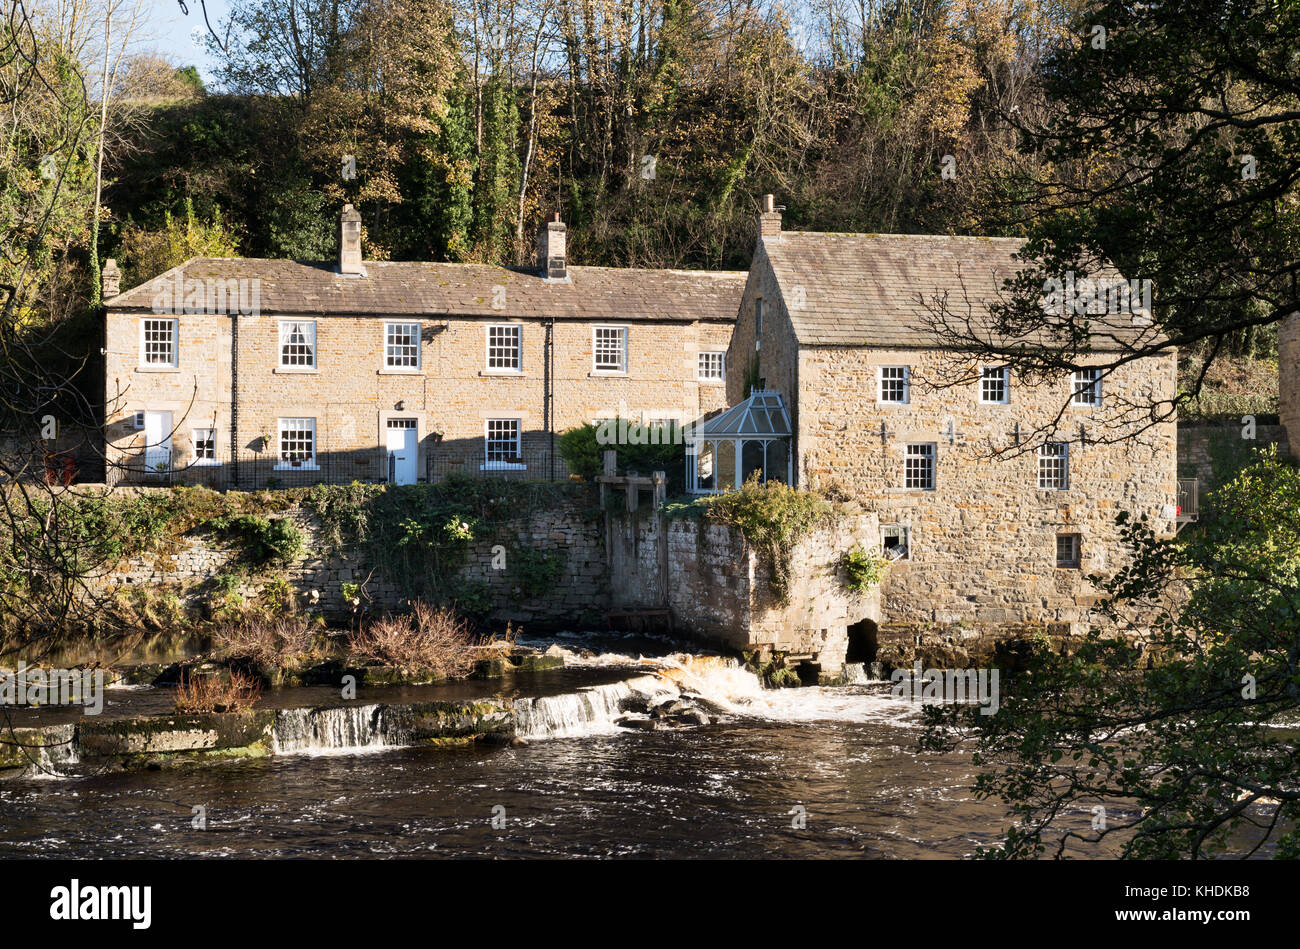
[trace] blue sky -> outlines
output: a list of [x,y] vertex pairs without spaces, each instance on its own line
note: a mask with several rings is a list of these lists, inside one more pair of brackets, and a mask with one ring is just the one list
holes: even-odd
[[[188,15],[183,14],[178,0],[148,0],[150,7],[149,21],[144,32],[150,34],[141,44],[173,59],[179,65],[197,65],[204,79],[209,85],[213,82],[212,60],[201,47],[193,43],[192,34],[195,30],[204,31],[203,9],[198,0],[186,0]],[[228,0],[206,0],[208,16],[215,28],[219,29],[228,9]]]

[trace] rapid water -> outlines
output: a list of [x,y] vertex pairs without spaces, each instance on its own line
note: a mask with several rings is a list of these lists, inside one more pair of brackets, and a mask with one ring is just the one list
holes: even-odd
[[[596,682],[575,687],[572,671],[539,674],[567,684],[562,691],[542,690],[515,699],[518,729],[528,746],[407,747],[374,701],[333,709],[279,708],[274,729],[275,756],[157,772],[104,773],[56,780],[26,778],[0,783],[0,837],[12,855],[95,857],[182,856],[326,857],[527,857],[553,855],[623,857],[961,857],[999,841],[1008,821],[999,803],[976,800],[969,788],[975,773],[964,754],[922,755],[914,751],[921,721],[913,706],[891,699],[887,682],[867,681],[842,687],[763,690],[754,676],[729,660],[678,653],[645,659],[632,654],[569,652],[565,659]],[[708,725],[648,730],[621,726],[652,717],[640,708],[689,701],[707,710]],[[1092,814],[1084,809],[1065,818],[1071,828],[1085,832]],[[467,683],[454,687],[491,695],[501,684]],[[192,808],[205,808],[207,830],[193,829]]]

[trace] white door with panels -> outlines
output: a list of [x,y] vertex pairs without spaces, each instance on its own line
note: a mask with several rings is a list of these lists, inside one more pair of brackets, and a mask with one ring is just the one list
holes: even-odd
[[417,440],[417,423],[415,419],[398,419],[388,419],[386,435],[389,471],[389,481],[398,484],[412,484],[416,482],[418,469]]
[[145,453],[145,466],[148,473],[161,473],[170,469],[172,453],[171,435],[172,431],[172,412],[145,411],[144,415]]

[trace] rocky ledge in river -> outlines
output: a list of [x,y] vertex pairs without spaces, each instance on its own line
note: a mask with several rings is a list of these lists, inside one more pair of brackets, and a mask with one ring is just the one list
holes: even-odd
[[615,720],[615,724],[624,728],[648,731],[669,730],[705,726],[711,724],[716,716],[727,711],[724,707],[694,692],[683,692],[651,695],[636,693],[620,702],[620,710],[631,714]]

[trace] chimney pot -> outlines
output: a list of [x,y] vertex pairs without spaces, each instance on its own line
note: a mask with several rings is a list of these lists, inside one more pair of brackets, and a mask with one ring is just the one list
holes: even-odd
[[543,279],[560,281],[568,279],[567,266],[567,241],[566,226],[562,220],[559,212],[551,212],[539,228],[537,250],[537,265]]
[[767,194],[763,196],[762,207],[762,212],[759,217],[759,238],[779,238],[782,228],[782,215],[776,208],[774,195]]
[[366,271],[362,262],[361,247],[361,215],[351,204],[345,204],[341,213],[340,234],[339,274],[365,275]]
[[120,291],[121,272],[114,258],[107,258],[101,272],[101,296],[105,299],[118,295]]

